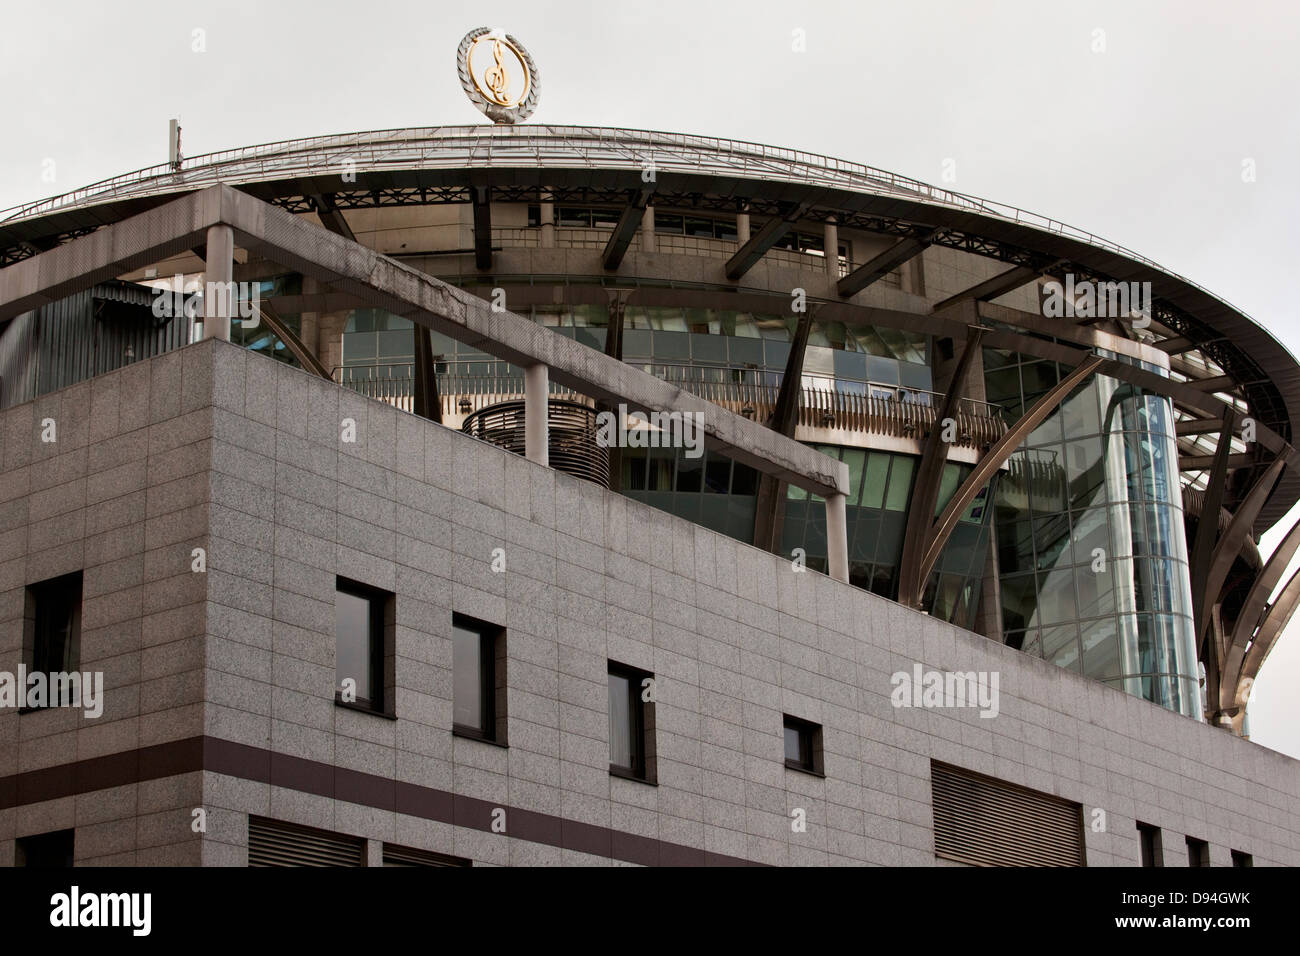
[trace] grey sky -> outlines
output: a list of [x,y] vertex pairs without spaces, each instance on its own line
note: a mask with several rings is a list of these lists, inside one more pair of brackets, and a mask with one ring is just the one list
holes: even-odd
[[[525,42],[541,69],[541,100],[532,122],[662,129],[762,142],[840,156],[938,184],[947,159],[955,162],[955,189],[1045,214],[1127,246],[1210,289],[1254,317],[1296,353],[1300,339],[1289,290],[1300,204],[1300,125],[1293,97],[1300,86],[1300,7],[1271,2],[889,2],[520,2],[467,5],[422,1],[193,3],[15,3],[7,7],[0,42],[0,209],[165,161],[167,119],[180,116],[186,155],[313,135],[395,127],[474,124],[484,121],[460,90],[453,61],[457,42],[473,26],[502,26]],[[1255,741],[1300,757],[1300,697],[1288,686],[1300,673],[1300,617],[1263,668],[1251,714]],[[794,30],[805,30],[806,52],[792,50]],[[1242,164],[1253,159],[1257,180],[1243,183]],[[205,52],[193,52],[195,30],[204,30]]]

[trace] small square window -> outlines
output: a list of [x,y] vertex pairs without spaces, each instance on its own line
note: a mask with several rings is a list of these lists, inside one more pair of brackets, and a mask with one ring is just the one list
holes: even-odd
[[1236,850],[1231,850],[1232,867],[1253,867],[1253,857],[1251,854]]
[[74,864],[74,830],[69,829],[16,839],[16,850],[15,865],[19,867],[38,868],[71,868]]
[[1189,867],[1210,867],[1209,847],[1208,842],[1188,835],[1186,840]]
[[785,765],[790,768],[823,776],[822,757],[822,726],[788,715],[784,715],[784,733]]
[[[80,652],[83,575],[80,571],[27,586],[26,594],[24,638],[24,663],[29,673],[73,673],[80,667]],[[70,701],[48,699],[45,706],[69,705]]]
[[336,584],[336,701],[342,705],[392,716],[394,610],[394,597],[391,593],[340,577]]
[[457,614],[453,618],[453,732],[460,735],[506,745],[506,631],[500,627]]
[[1163,867],[1162,840],[1160,827],[1144,823],[1140,821],[1136,824],[1140,840],[1141,867]]
[[610,661],[608,668],[610,769],[611,774],[654,783],[656,778],[656,765],[654,751],[654,706],[653,697],[654,679],[651,673]]

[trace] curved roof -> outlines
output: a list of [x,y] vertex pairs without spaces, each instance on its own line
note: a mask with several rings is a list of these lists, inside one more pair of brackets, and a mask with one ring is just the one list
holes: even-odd
[[[489,185],[504,201],[536,201],[544,188],[560,201],[580,199],[620,203],[645,186],[645,171],[653,169],[657,202],[681,201],[699,208],[747,209],[766,217],[806,204],[801,219],[831,218],[849,226],[899,237],[912,237],[1036,269],[1053,268],[1104,281],[1151,281],[1157,322],[1213,361],[1234,384],[1249,404],[1252,415],[1290,443],[1293,422],[1300,421],[1300,364],[1266,329],[1201,286],[1128,249],[1061,222],[1006,205],[972,197],[863,165],[800,151],[694,135],[606,128],[480,125],[375,131],[272,143],[187,158],[179,171],[165,164],[126,174],[69,193],[0,212],[0,266],[191,191],[222,182],[296,211],[312,211],[322,195],[338,210],[380,205],[466,201],[468,187]],[[1286,471],[1259,521],[1270,526],[1300,498],[1300,476]],[[1215,378],[1212,370],[1189,378]]]

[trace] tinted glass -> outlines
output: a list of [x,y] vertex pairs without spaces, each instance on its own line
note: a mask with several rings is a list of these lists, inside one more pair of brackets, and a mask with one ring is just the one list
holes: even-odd
[[484,724],[484,686],[482,637],[478,632],[459,627],[453,627],[453,674],[454,682],[453,723],[481,731],[486,731]]
[[631,683],[628,677],[610,673],[608,677],[610,761],[612,765],[629,769],[635,766],[635,748],[633,715],[631,705]]
[[371,667],[370,600],[344,591],[338,591],[336,599],[336,639],[337,647],[336,682],[341,690],[343,679],[352,678],[356,683],[356,696],[358,701],[366,701],[372,698]]

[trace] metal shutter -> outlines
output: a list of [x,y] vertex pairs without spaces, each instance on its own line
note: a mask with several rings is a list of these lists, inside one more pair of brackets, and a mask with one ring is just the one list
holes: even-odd
[[258,817],[249,816],[249,867],[359,867],[363,865],[364,840],[357,838]]
[[419,850],[385,843],[383,847],[383,866],[388,867],[466,867],[471,866],[471,861],[430,851]]
[[931,762],[935,856],[979,866],[1086,866],[1082,806],[1073,802],[937,762]]

